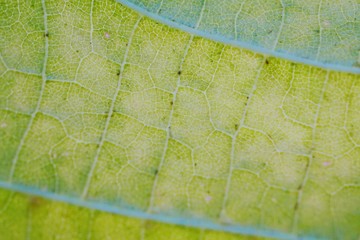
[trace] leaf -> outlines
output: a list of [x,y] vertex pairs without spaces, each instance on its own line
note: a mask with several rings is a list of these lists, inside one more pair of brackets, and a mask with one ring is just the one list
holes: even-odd
[[[358,239],[360,232],[360,190],[359,138],[360,134],[360,78],[358,74],[326,69],[269,56],[211,40],[158,23],[112,0],[100,1],[11,1],[1,2],[0,61],[0,183],[3,206],[0,217],[4,235],[12,225],[20,240],[26,235],[45,240],[69,233],[63,238],[86,239],[102,239],[109,235],[131,239],[143,234],[145,238],[206,238],[209,231],[210,239],[243,238],[240,234],[279,238],[333,238]],[[356,43],[359,25],[355,25],[350,40]],[[337,64],[346,65],[340,55],[336,55]],[[18,226],[6,223],[19,222]],[[167,224],[186,225],[181,227]]]
[[360,54],[359,50],[360,34],[360,9],[359,2],[354,0],[346,1],[323,0],[317,1],[308,0],[304,1],[274,0],[267,1],[239,0],[218,1],[214,0],[191,0],[187,1],[181,0],[166,1],[162,0],[117,0],[121,3],[170,26],[201,36],[225,43],[247,48],[255,51],[280,57],[299,62],[332,69],[360,73]]
[[93,239],[117,239],[122,236],[125,239],[169,239],[198,239],[201,237],[206,240],[223,239],[237,240],[248,239],[262,239],[260,238],[249,238],[227,233],[219,232],[208,230],[202,230],[144,220],[133,218],[129,218],[100,211],[79,207],[64,203],[53,201],[35,196],[29,196],[22,194],[0,190],[0,201],[4,204],[0,212],[5,216],[0,219],[0,228],[3,239],[52,239],[56,238],[71,239],[83,239],[87,237]]

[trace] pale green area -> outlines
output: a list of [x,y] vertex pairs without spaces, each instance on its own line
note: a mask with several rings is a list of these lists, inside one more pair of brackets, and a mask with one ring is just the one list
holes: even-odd
[[164,20],[178,23],[180,28],[189,27],[210,37],[226,42],[232,41],[234,44],[251,47],[255,49],[261,48],[273,53],[282,53],[290,59],[294,57],[301,58],[304,62],[310,60],[324,64],[330,63],[342,67],[360,67],[360,2],[356,0],[303,0],[299,1],[287,0],[267,0],[266,2],[258,0],[227,0],[223,1],[215,0],[117,0],[121,2],[129,2],[134,4],[144,11],[155,14]]
[[[229,223],[303,236],[349,239],[358,239],[360,232],[360,75],[334,72],[264,56],[190,35],[157,23],[122,6],[113,0],[91,1],[57,1],[0,1],[0,178],[2,182],[27,185],[66,196],[106,203],[122,208],[131,207],[144,212],[190,218],[204,218],[220,224]],[[87,224],[90,220],[91,210],[78,208],[59,203],[47,203],[33,222],[32,232],[40,234],[36,239],[49,239],[45,234],[75,234],[74,239],[85,239],[91,232]],[[5,210],[0,217],[0,222],[10,222],[3,232],[12,227],[21,240],[27,234],[28,208],[27,198],[16,194],[20,206],[11,211],[3,204]],[[124,234],[137,237],[141,228],[139,221],[97,212],[113,224],[94,224],[101,234]],[[171,234],[173,228],[197,238],[199,231],[155,223],[149,223],[152,230],[146,231],[150,238],[158,239],[159,232]],[[134,232],[110,227],[118,221],[123,221],[134,228]],[[65,228],[75,228],[67,231],[46,222],[61,221]],[[58,206],[48,214],[48,206]],[[100,217],[93,217],[93,221],[102,221]],[[63,220],[57,214],[66,215]]]

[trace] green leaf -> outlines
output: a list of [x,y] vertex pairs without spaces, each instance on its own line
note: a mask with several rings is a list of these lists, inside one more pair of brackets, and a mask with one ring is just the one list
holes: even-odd
[[316,1],[308,0],[304,1],[274,0],[267,1],[237,0],[220,1],[216,0],[174,0],[170,1],[158,0],[117,0],[120,2],[166,24],[191,33],[225,43],[247,48],[255,51],[280,57],[299,62],[332,69],[360,73],[360,51],[359,47],[360,37],[360,3],[355,0],[345,1],[323,0]]
[[[360,226],[360,74],[337,71],[349,69],[348,63],[356,61],[359,33],[359,20],[354,20],[347,44],[318,58],[313,58],[313,46],[332,47],[333,39],[324,37],[324,44],[318,45],[307,39],[300,48],[317,66],[298,63],[268,55],[214,41],[192,31],[181,31],[141,15],[158,16],[144,11],[139,13],[112,0],[59,1],[1,1],[0,5],[0,180],[2,209],[0,213],[0,235],[12,240],[12,232],[18,234],[14,239],[32,238],[101,239],[106,238],[143,239],[212,239],[245,238],[249,235],[278,238],[327,238],[358,239]],[[168,12],[176,2],[164,1],[164,16],[174,15],[179,23],[191,25],[195,29],[213,24],[221,18],[206,19],[210,12],[180,11],[180,15]],[[287,50],[296,57],[298,42],[285,33]],[[344,4],[343,14],[358,16],[358,5]],[[295,18],[289,28],[307,29]],[[251,41],[267,39],[262,32]],[[160,14],[161,7],[154,11],[155,2],[149,11]],[[270,5],[259,8],[259,17]],[[328,68],[317,68],[329,59]],[[198,5],[184,2],[181,7]],[[330,14],[333,21],[343,18]],[[251,31],[251,23],[243,28]]]
[[253,239],[264,239],[255,237],[247,237],[223,232],[219,232],[203,229],[198,229],[133,218],[129,218],[101,211],[84,208],[68,204],[50,200],[35,196],[29,196],[22,194],[0,190],[0,200],[3,205],[1,209],[0,228],[2,239],[54,239],[58,238],[65,239],[127,239],[131,240],[144,239],[164,240],[173,239],[197,239],[201,238],[205,240],[226,239],[234,240]]

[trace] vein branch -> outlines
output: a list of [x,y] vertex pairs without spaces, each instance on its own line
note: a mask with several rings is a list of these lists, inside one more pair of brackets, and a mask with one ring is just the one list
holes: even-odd
[[231,154],[230,161],[230,167],[228,176],[225,189],[225,194],[222,205],[221,211],[222,211],[220,216],[225,218],[226,214],[226,205],[228,200],[231,181],[233,169],[233,164],[235,156],[235,146],[237,137],[239,134],[242,127],[243,129],[249,105],[254,95],[257,88],[257,84],[264,66],[266,59],[267,58],[264,58],[261,64],[255,79],[254,82],[251,92],[248,97],[246,106],[245,107],[241,118],[238,125],[238,128],[232,138]]
[[[171,125],[173,114],[175,107],[175,103],[177,99],[177,95],[180,85],[181,81],[181,77],[179,74],[177,81],[176,87],[173,93],[172,106],[170,111],[168,124],[166,130],[167,133],[164,147],[160,162],[158,168],[158,172],[160,172],[165,160],[166,152],[168,148],[168,144],[171,137]],[[154,204],[155,194],[156,189],[159,177],[159,173],[155,177],[150,197],[150,198],[148,210],[149,213],[152,209]],[[182,71],[182,67],[189,50],[192,42],[193,42],[194,35],[192,34],[187,44],[185,49],[184,54],[181,60],[179,69],[180,73]],[[199,18],[195,26],[196,30],[199,26],[202,18],[206,3],[206,0],[204,0],[203,3]]]
[[130,35],[129,39],[124,56],[123,60],[120,67],[120,73],[118,81],[116,90],[112,100],[108,114],[106,119],[105,126],[102,133],[94,159],[89,172],[87,178],[81,197],[83,200],[87,196],[91,181],[94,171],[96,167],[101,150],[106,138],[106,136],[110,122],[114,109],[116,100],[118,95],[120,91],[123,75],[125,64],[126,66],[126,61],[132,41],[133,37],[138,26],[142,18],[142,16],[140,16],[136,22],[134,26]]
[[19,155],[25,143],[25,141],[30,131],[31,127],[33,124],[35,118],[40,108],[41,103],[47,79],[46,72],[47,63],[48,59],[48,49],[49,45],[48,38],[47,14],[45,0],[41,0],[43,10],[44,14],[43,16],[44,26],[45,46],[44,47],[44,56],[42,70],[41,74],[42,80],[41,88],[40,91],[39,96],[34,112],[31,114],[29,122],[20,141],[19,145],[17,149],[14,157],[12,160],[12,165],[10,171],[10,173],[8,179],[9,182],[12,182],[15,170],[19,157]]
[[308,162],[306,166],[304,177],[302,182],[298,188],[298,195],[297,200],[295,204],[295,209],[293,225],[292,228],[295,233],[296,229],[298,223],[299,213],[298,209],[303,195],[303,190],[309,178],[309,175],[313,160],[315,145],[316,127],[322,102],[324,97],[326,88],[329,78],[329,69],[326,74],[325,80],[323,86],[320,97],[317,109],[314,118],[312,130],[312,140],[311,153],[310,153]]

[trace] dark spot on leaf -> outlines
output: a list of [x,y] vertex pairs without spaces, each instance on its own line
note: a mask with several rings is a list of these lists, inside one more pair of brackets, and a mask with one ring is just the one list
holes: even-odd
[[266,66],[267,65],[269,64],[269,60],[267,58],[265,61]]
[[179,70],[178,73],[179,77],[182,73],[182,71]]
[[320,33],[320,30],[318,29],[315,30],[316,33]]
[[194,163],[195,168],[197,165],[197,163]]
[[246,97],[248,101],[249,97],[249,96]]
[[158,173],[158,169],[155,169],[154,171],[154,175],[157,175]]
[[171,107],[174,103],[172,100],[170,103]]
[[44,35],[44,37],[49,37],[49,33],[47,31]]
[[274,31],[272,30],[270,30],[269,29],[268,34],[270,34]]
[[39,197],[35,196],[31,196],[29,199],[29,206],[32,208],[36,208],[40,207],[43,203],[43,199]]
[[119,70],[116,74],[118,77],[120,75],[120,71]]
[[152,229],[154,227],[154,223],[150,221],[145,221],[145,224],[144,225],[146,229]]
[[238,124],[236,124],[234,126],[236,131],[237,129],[238,131]]
[[294,210],[297,210],[298,208],[298,202],[296,202],[294,208]]

